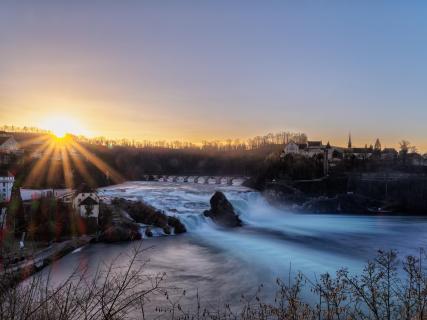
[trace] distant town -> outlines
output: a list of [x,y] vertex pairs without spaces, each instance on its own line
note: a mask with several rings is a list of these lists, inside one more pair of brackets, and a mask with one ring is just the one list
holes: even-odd
[[291,141],[285,145],[282,157],[290,154],[295,155],[299,155],[307,157],[313,157],[326,154],[329,161],[334,162],[344,159],[349,159],[353,158],[361,160],[374,159],[378,160],[391,161],[395,160],[399,157],[405,157],[410,164],[416,166],[427,166],[427,153],[422,155],[418,153],[416,147],[412,147],[408,141],[404,140],[400,141],[400,150],[398,151],[394,148],[382,148],[380,139],[376,139],[375,143],[368,146],[360,147],[353,146],[351,136],[350,134],[347,147],[335,146],[331,145],[329,142],[325,145],[320,141],[308,141],[301,143]]

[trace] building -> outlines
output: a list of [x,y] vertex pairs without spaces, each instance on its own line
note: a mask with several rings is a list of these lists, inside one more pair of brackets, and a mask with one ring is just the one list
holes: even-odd
[[0,133],[0,152],[3,153],[15,153],[19,152],[19,146],[17,142],[14,138],[13,136],[5,134],[6,133]]
[[306,157],[314,157],[315,155],[324,154],[324,151],[326,146],[323,146],[321,141],[307,141],[307,143],[298,144],[293,141],[290,141],[290,142],[286,144],[282,153],[282,157],[289,154],[294,155],[300,155]]
[[87,218],[94,218],[98,219],[99,214],[99,210],[100,200],[96,192],[83,192],[76,195],[73,200],[73,207],[82,217]]
[[352,149],[352,142],[351,133],[349,133],[348,143],[347,147],[348,149]]
[[427,160],[421,155],[417,153],[408,153],[406,156],[408,163],[413,166],[427,166]]
[[392,148],[384,148],[381,152],[381,160],[390,161],[396,160],[398,157],[398,153],[396,149]]
[[309,157],[313,157],[318,155],[322,155],[325,153],[326,145],[325,147],[322,143],[322,141],[307,141],[307,150],[306,148],[307,156]]
[[282,158],[287,155],[297,155],[306,156],[307,154],[307,144],[305,143],[297,143],[293,141],[290,141],[290,142],[286,144],[283,151],[282,152],[281,156]]
[[6,208],[7,204],[10,200],[13,186],[14,182],[14,176],[9,173],[0,173],[0,230],[4,228],[5,227],[6,217]]
[[300,149],[299,144],[295,143],[294,141],[290,141],[290,142],[286,144],[283,151],[283,155],[287,155],[291,154],[293,155],[298,154],[300,153]]
[[382,149],[381,143],[378,137],[375,142],[374,149],[376,152],[380,152]]
[[344,153],[346,159],[354,159],[365,160],[371,158],[373,154],[373,149],[366,147],[362,148],[354,148],[346,149]]
[[9,202],[11,195],[14,182],[14,177],[12,174],[8,173],[6,174],[0,174],[0,203],[7,202]]
[[[392,148],[384,148],[383,150],[379,138],[376,139],[374,145],[365,145],[365,147],[357,147],[353,146],[352,137],[349,133],[347,147],[343,147],[331,146],[329,142],[325,145],[323,145],[322,141],[307,141],[307,143],[299,144],[291,141],[285,145],[281,156],[282,158],[288,155],[296,155],[311,158],[321,155],[326,156],[331,166],[332,166],[344,159],[352,159],[363,160],[372,159],[386,161],[393,161],[399,158],[399,152]],[[406,157],[409,164],[416,166],[427,166],[427,154],[423,155],[419,155],[414,153],[408,153]]]
[[50,198],[54,197],[61,200],[65,202],[71,203],[74,193],[71,189],[30,189],[20,188],[20,192],[21,198],[24,201],[31,201],[44,198]]
[[293,141],[286,144],[283,151],[281,155],[282,158],[287,155],[297,155],[309,158],[322,155],[323,157],[326,153],[328,161],[339,161],[344,158],[344,154],[345,148],[331,146],[329,142],[325,145],[323,145],[322,141],[307,141],[307,143],[302,144],[298,144]]

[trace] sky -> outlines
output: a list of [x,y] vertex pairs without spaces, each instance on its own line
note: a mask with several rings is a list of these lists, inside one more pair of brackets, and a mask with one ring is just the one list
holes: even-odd
[[119,0],[27,1],[1,0],[0,5],[0,124],[8,124],[45,127],[66,118],[77,133],[139,139],[200,141],[206,139],[247,138],[281,130],[304,132],[312,139],[321,139],[338,145],[346,143],[350,130],[355,145],[371,144],[378,136],[384,146],[397,146],[398,140],[405,139],[427,152],[427,1],[341,1],[205,0],[151,0]]

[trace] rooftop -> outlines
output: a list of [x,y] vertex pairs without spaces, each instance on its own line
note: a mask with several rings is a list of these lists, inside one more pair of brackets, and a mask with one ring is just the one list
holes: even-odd
[[0,135],[0,145],[1,145],[11,138],[11,136]]
[[307,143],[308,147],[322,147],[322,141],[308,141]]
[[80,201],[80,205],[98,205],[98,202],[94,199],[91,197],[89,196],[86,198],[81,202]]

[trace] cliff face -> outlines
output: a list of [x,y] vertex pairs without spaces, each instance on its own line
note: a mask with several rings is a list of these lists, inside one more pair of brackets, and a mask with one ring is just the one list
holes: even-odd
[[382,180],[367,180],[360,178],[352,180],[350,185],[356,194],[367,196],[380,200],[388,204],[394,211],[404,213],[427,215],[427,177],[408,176],[399,179],[380,181]]
[[362,174],[330,177],[324,179],[301,181],[291,181],[271,183],[267,183],[262,191],[271,199],[291,205],[300,210],[310,212],[349,213],[367,213],[373,210],[404,214],[427,215],[427,177],[423,176],[398,174],[389,176],[383,176],[379,174],[366,175]]

